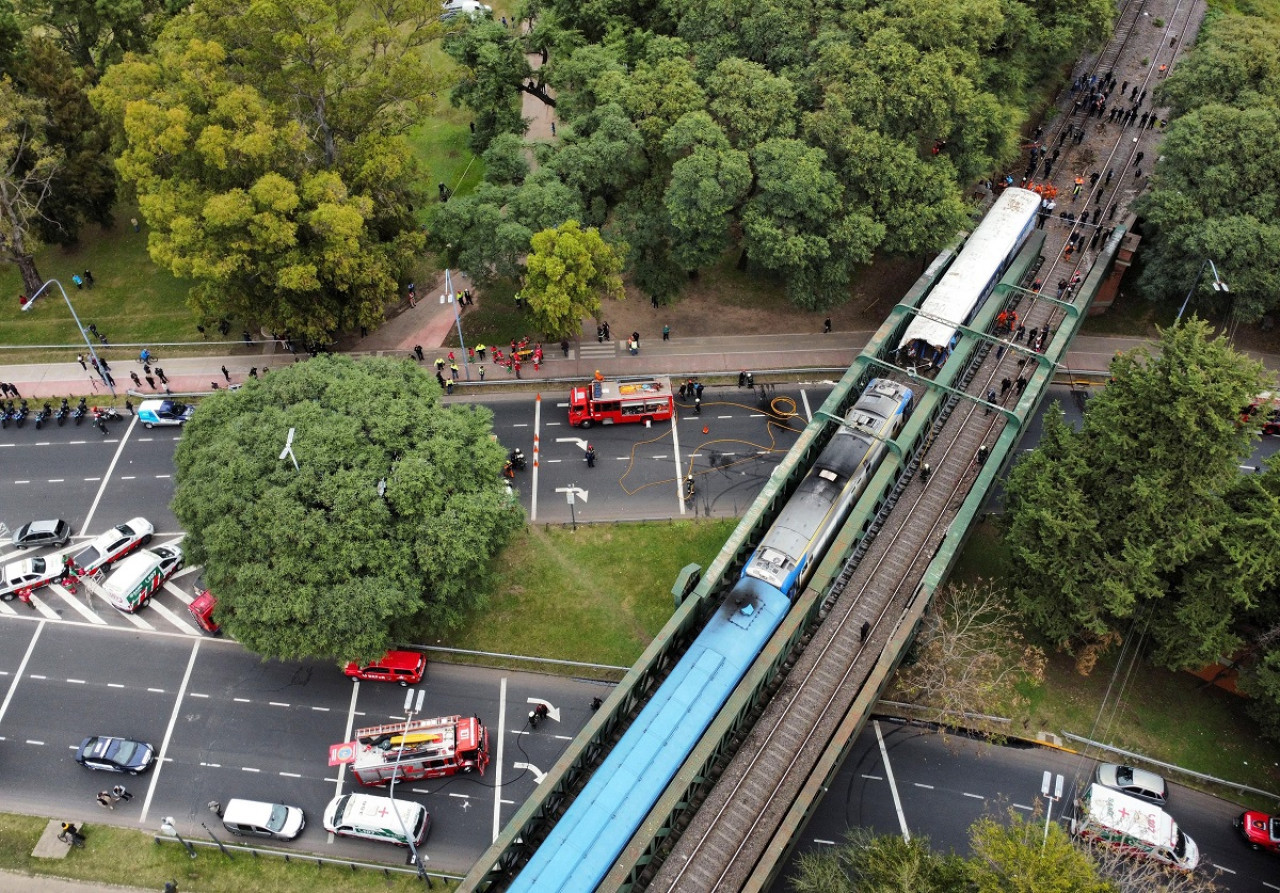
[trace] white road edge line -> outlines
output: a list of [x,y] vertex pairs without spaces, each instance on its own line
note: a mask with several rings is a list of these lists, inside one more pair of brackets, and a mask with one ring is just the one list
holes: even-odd
[[500,683],[499,724],[497,738],[498,751],[496,762],[494,794],[494,811],[492,837],[491,842],[497,839],[501,831],[501,808],[502,802],[501,795],[503,781],[502,777],[504,754],[504,738],[507,679],[502,676]]
[[530,519],[532,523],[537,521],[538,489],[540,454],[540,426],[541,394],[536,397],[535,404],[534,437],[533,448],[533,466],[531,480],[531,508]]
[[673,455],[676,469],[675,480],[676,493],[680,516],[686,515],[684,493],[684,485],[680,452],[677,421],[678,413],[672,415],[671,423],[674,451]]
[[5,715],[16,692],[19,683],[31,658],[38,640],[47,622],[41,620],[37,625],[37,629],[31,640],[20,664],[14,673],[12,682],[2,704],[0,702],[0,722],[2,722]]
[[813,415],[807,396],[807,391],[802,388],[800,392],[805,414],[807,420],[811,423],[813,419]]
[[[97,508],[104,494],[116,466],[128,440],[137,422],[137,418],[135,414],[120,441],[111,462],[103,476],[102,480],[88,513],[81,527],[81,531],[87,531],[90,527]],[[144,817],[146,810],[146,803],[143,808]]]
[[146,796],[143,802],[139,822],[145,824],[150,806],[157,787],[166,757],[166,753],[182,708],[184,697],[194,670],[194,666],[200,649],[201,640],[197,639],[193,644],[187,667],[176,695],[172,712],[156,760],[156,764],[152,773]]
[[911,837],[905,818],[900,798],[887,752],[879,722],[875,720],[874,725],[884,767],[902,832],[905,841],[910,843]]
[[[359,680],[353,680],[352,693],[343,741],[351,741],[356,712],[355,708],[358,700],[359,686]],[[339,765],[336,781],[335,796],[340,796],[344,785],[346,764]],[[336,836],[330,831],[327,836],[327,842],[332,844]]]

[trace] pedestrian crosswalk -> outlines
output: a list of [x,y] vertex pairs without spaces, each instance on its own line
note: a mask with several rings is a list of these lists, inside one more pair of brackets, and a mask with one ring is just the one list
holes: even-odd
[[613,359],[617,354],[617,342],[609,341],[603,343],[597,342],[588,342],[580,344],[577,349],[579,358],[584,359]]
[[[29,607],[18,600],[0,602],[0,617],[38,617],[46,620],[85,623],[98,627],[134,628],[142,631],[172,633],[197,637],[203,635],[187,615],[185,608],[194,598],[171,580],[163,583],[163,592],[157,592],[142,610],[133,614],[122,612],[92,595],[88,587],[79,587],[74,593],[60,583],[51,583],[33,593]],[[185,576],[195,569],[188,569],[179,576]]]

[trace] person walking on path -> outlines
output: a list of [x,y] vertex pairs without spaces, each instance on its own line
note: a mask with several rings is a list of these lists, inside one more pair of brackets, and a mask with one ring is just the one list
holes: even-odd
[[225,365],[221,366],[221,371],[227,383],[231,383],[231,376],[229,371]]
[[670,341],[670,326],[664,324],[662,331],[662,341]]
[[168,380],[161,367],[156,366],[155,371],[156,377],[160,380],[162,384],[168,385]]
[[137,373],[138,372],[131,371],[130,376],[132,380],[136,387],[141,388],[142,386],[142,382]]
[[103,790],[97,794],[96,799],[99,805],[104,808],[110,809],[114,810],[114,805],[109,791]]
[[150,375],[146,375],[145,378],[149,386],[152,390],[156,390],[156,386],[154,378]]
[[831,318],[829,316],[825,318],[823,326],[823,333],[827,334],[831,332],[832,326]]
[[588,444],[585,451],[585,459],[589,468],[594,468],[596,460],[596,452],[594,448],[591,444]]
[[84,357],[82,354],[78,354],[76,359],[82,367],[82,369],[87,370],[87,365]]

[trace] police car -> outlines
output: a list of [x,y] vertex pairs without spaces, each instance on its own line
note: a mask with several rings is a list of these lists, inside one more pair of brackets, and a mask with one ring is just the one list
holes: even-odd
[[176,401],[155,399],[143,401],[137,411],[138,418],[146,428],[151,429],[157,426],[169,426],[180,425],[190,419],[195,409],[194,405],[181,403]]

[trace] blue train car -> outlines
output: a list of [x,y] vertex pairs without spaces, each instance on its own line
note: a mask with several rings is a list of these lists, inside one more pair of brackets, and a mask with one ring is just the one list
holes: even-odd
[[878,379],[871,381],[749,559],[741,577],[694,642],[594,774],[511,885],[511,891],[591,891],[597,887],[788,612],[792,596],[801,591],[886,453],[885,440],[899,433],[913,405],[912,390],[896,382]]

